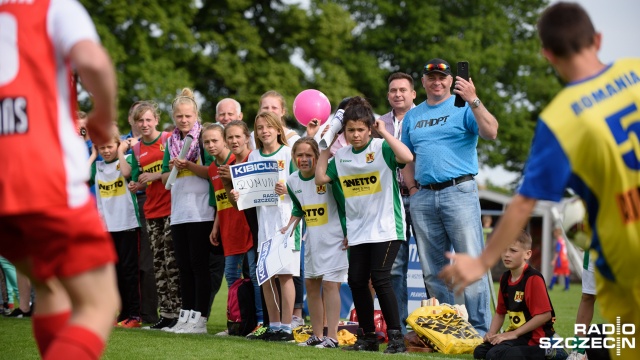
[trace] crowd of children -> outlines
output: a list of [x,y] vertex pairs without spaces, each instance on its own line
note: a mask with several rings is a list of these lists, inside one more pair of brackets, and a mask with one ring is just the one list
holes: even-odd
[[[97,207],[112,238],[119,258],[116,268],[121,305],[115,324],[120,327],[139,327],[141,323],[138,260],[140,228],[146,225],[151,241],[158,294],[160,321],[146,328],[178,333],[207,333],[206,322],[209,315],[211,286],[208,263],[210,246],[221,246],[224,252],[224,274],[229,287],[241,277],[250,278],[253,283],[257,326],[246,338],[273,341],[291,341],[297,289],[293,278],[301,275],[300,252],[304,229],[304,276],[313,335],[298,345],[337,349],[340,311],[340,284],[348,280],[360,322],[356,342],[343,350],[378,351],[379,345],[373,321],[372,287],[378,299],[387,325],[388,340],[387,353],[406,352],[396,298],[391,285],[390,270],[400,243],[405,240],[404,208],[400,204],[396,171],[413,158],[411,152],[376,119],[366,99],[354,97],[345,102],[342,137],[344,144],[321,152],[314,137],[299,137],[284,126],[284,98],[273,90],[261,98],[260,108],[277,111],[261,111],[255,119],[255,133],[250,134],[246,122],[235,120],[225,124],[202,124],[192,91],[185,88],[172,104],[172,116],[176,126],[172,132],[158,131],[159,111],[152,101],[137,102],[132,108],[133,120],[141,134],[138,140],[123,140],[116,134],[109,143],[97,147],[90,145],[91,186],[95,191]],[[531,252],[531,239],[524,233],[502,258],[509,271],[502,278],[497,314],[483,345],[476,349],[476,358],[488,358],[503,351],[537,355],[539,347],[531,346],[541,336],[552,335],[553,310],[547,297],[533,296],[545,286],[540,274],[525,263]],[[232,186],[229,165],[258,160],[277,160],[279,179],[273,191],[280,197],[276,207],[260,206],[239,211],[236,206],[240,195]],[[255,276],[259,245],[293,226],[294,260],[260,287]],[[506,313],[512,318],[523,314],[521,322],[512,322],[506,333],[498,334]],[[143,209],[138,209],[135,192],[146,190],[147,200]],[[312,122],[309,133],[315,134],[317,122]],[[144,211],[146,224],[140,222],[139,211]],[[382,138],[373,138],[373,130]]]

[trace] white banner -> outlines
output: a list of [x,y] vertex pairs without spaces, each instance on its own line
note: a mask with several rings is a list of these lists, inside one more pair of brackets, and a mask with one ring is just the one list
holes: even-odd
[[240,210],[258,206],[277,205],[279,197],[275,191],[275,187],[279,180],[278,167],[277,161],[272,160],[260,161],[242,163],[230,166],[231,177],[234,188],[239,194],[239,198],[237,202],[238,208]]
[[261,285],[290,263],[293,259],[294,240],[289,238],[295,226],[291,226],[284,235],[278,230],[276,234],[273,238],[266,241],[259,248],[259,254],[256,272],[259,285]]

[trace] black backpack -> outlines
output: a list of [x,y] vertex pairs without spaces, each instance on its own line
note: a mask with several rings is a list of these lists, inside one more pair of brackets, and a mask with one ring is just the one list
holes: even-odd
[[250,279],[244,279],[240,278],[234,282],[229,289],[227,307],[227,326],[229,335],[244,336],[253,331],[256,326],[254,287]]

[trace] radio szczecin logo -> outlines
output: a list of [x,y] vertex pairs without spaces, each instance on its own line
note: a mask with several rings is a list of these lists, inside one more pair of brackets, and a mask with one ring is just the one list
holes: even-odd
[[[558,337],[544,337],[540,338],[540,347],[545,349],[554,348],[560,348],[575,349],[579,348],[588,349],[616,349],[616,355],[620,357],[620,350],[623,348],[635,348],[635,324],[620,324],[620,317],[616,317],[616,324],[602,324],[600,327],[594,324],[590,326],[582,324],[574,324],[574,333],[579,334],[585,334],[585,337],[570,337],[566,338]],[[606,337],[588,337],[588,335],[606,335]]]

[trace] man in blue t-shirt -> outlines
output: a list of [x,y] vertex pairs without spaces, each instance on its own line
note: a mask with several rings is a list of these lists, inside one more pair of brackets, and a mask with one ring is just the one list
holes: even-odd
[[[409,111],[404,117],[401,140],[414,154],[416,162],[405,166],[405,179],[415,178],[418,191],[410,197],[410,209],[425,285],[430,295],[445,303],[454,304],[454,295],[437,276],[441,269],[450,262],[444,254],[453,249],[457,253],[467,253],[475,257],[481,253],[483,245],[483,233],[481,223],[480,207],[474,175],[478,173],[477,146],[478,135],[491,141],[497,137],[498,121],[483,105],[476,95],[474,83],[457,76],[454,93],[459,94],[466,103],[461,107],[456,107],[451,92],[453,80],[450,65],[444,60],[435,58],[429,61],[423,69],[422,84],[426,91],[427,100]],[[488,283],[486,279],[465,288],[465,304],[468,310],[470,323],[483,335],[488,330],[491,320]]]

